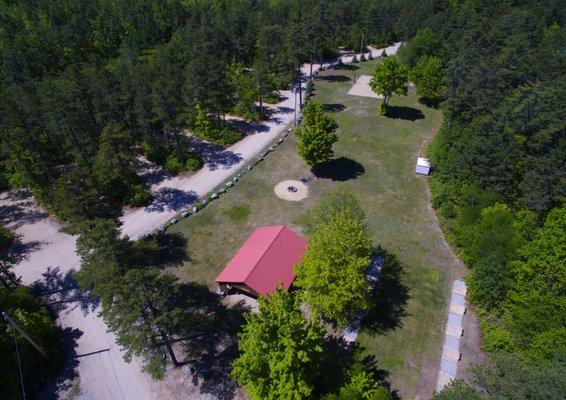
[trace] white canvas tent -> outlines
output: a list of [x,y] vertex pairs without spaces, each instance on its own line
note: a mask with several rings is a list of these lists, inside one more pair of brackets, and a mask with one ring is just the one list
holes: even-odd
[[418,157],[415,169],[416,174],[429,175],[430,169],[430,163],[428,159],[420,157]]

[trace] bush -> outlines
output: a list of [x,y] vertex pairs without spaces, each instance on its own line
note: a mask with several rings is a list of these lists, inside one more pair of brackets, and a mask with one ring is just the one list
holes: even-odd
[[454,219],[457,215],[454,203],[451,201],[447,201],[443,203],[442,203],[439,209],[440,214],[445,218],[448,219]]
[[138,207],[143,206],[144,206],[150,203],[152,199],[152,196],[149,190],[144,186],[140,184],[133,186],[134,197],[132,206]]
[[271,92],[267,93],[263,96],[263,100],[265,103],[272,104],[276,104],[280,102],[281,101],[281,97],[279,93],[274,91],[275,92]]
[[355,56],[354,54],[353,60],[352,58],[352,63],[359,63],[359,61],[356,54]]
[[385,116],[387,116],[389,112],[389,106],[386,104],[382,102],[378,104],[378,114]]
[[196,171],[202,168],[203,164],[203,160],[197,155],[193,153],[190,153],[188,157],[185,166],[187,171]]
[[177,174],[183,170],[183,165],[179,159],[176,154],[170,154],[167,159],[165,163],[165,169],[169,172],[174,173],[172,174]]
[[196,118],[193,128],[193,134],[201,139],[223,146],[228,146],[237,142],[243,138],[243,134],[239,131],[224,121],[217,120],[208,115],[206,109],[199,103],[195,103]]
[[482,349],[489,352],[500,351],[512,351],[514,346],[510,333],[487,321],[481,321],[480,325],[483,335],[483,340],[481,346]]
[[388,55],[385,50],[385,48],[382,52],[381,57],[388,57]]
[[158,140],[154,140],[151,145],[147,140],[143,140],[141,146],[142,154],[149,160],[157,164],[162,165],[166,162],[168,155],[168,150],[165,144]]

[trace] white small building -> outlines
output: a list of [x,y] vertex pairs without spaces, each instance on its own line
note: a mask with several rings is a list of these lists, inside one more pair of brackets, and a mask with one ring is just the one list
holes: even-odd
[[415,169],[416,174],[429,175],[430,169],[430,162],[427,158],[418,157]]

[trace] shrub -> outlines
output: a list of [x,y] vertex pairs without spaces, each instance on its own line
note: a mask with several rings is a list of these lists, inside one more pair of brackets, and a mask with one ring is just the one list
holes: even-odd
[[150,203],[152,199],[152,196],[149,190],[144,186],[140,184],[133,186],[134,197],[132,206],[137,206],[135,207],[144,206]]
[[158,140],[154,140],[151,145],[147,140],[143,140],[141,144],[142,153],[147,159],[160,165],[162,165],[166,162],[168,155],[168,150],[165,144]]
[[354,54],[353,60],[352,58],[352,63],[359,63],[359,61],[356,54],[355,56]]
[[381,57],[387,57],[388,55],[385,50],[385,48],[382,52]]
[[196,154],[192,153],[187,157],[186,165],[185,163],[186,170],[191,171],[196,171],[202,168],[203,164],[203,160]]
[[263,96],[263,100],[265,103],[272,104],[276,104],[280,102],[281,101],[281,97],[279,93],[274,91],[275,92],[271,92],[267,93]]
[[385,116],[387,116],[389,112],[389,106],[386,104],[382,102],[380,102],[378,106],[378,114]]
[[481,345],[482,349],[489,352],[500,351],[512,351],[514,346],[510,333],[508,331],[501,329],[495,325],[486,321],[482,321],[480,325],[483,335],[483,341]]
[[454,219],[457,215],[454,203],[451,201],[447,201],[442,203],[439,209],[440,214],[445,218],[448,219]]
[[171,153],[168,157],[166,162],[165,163],[165,169],[169,172],[176,174],[180,172],[183,168],[183,165],[177,156],[178,155]]
[[367,61],[365,54],[365,53],[362,52],[361,54],[360,61],[363,62]]

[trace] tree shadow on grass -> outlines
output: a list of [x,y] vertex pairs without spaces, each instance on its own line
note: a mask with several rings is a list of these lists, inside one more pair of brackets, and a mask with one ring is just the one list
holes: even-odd
[[323,107],[324,111],[329,112],[337,112],[342,111],[346,108],[343,104],[337,103],[326,103],[328,104],[323,104]]
[[400,119],[413,121],[422,119],[426,118],[422,111],[415,108],[403,106],[391,106],[388,115],[389,118],[396,119]]
[[350,77],[343,75],[338,75],[332,74],[334,75],[319,75],[316,80],[319,80],[331,82],[344,82],[349,81],[352,79]]
[[328,179],[335,181],[345,181],[358,178],[357,177],[365,172],[363,165],[356,161],[345,157],[340,157],[313,167],[313,172],[317,178]]
[[424,97],[420,97],[418,102],[430,108],[437,109],[438,109],[442,100],[439,98],[432,99]]
[[191,261],[187,249],[187,240],[181,233],[173,233],[163,232],[149,238],[149,239],[133,242],[134,249],[133,253],[135,256],[134,264],[146,267],[153,266],[159,268],[173,267],[182,265],[186,261]]
[[379,250],[381,256],[385,258],[381,273],[380,279],[372,296],[372,307],[366,315],[363,321],[362,327],[365,332],[374,335],[379,335],[398,328],[402,326],[404,318],[408,316],[406,310],[406,306],[410,297],[410,291],[408,287],[403,284],[403,267],[395,255],[387,252],[384,250]]

